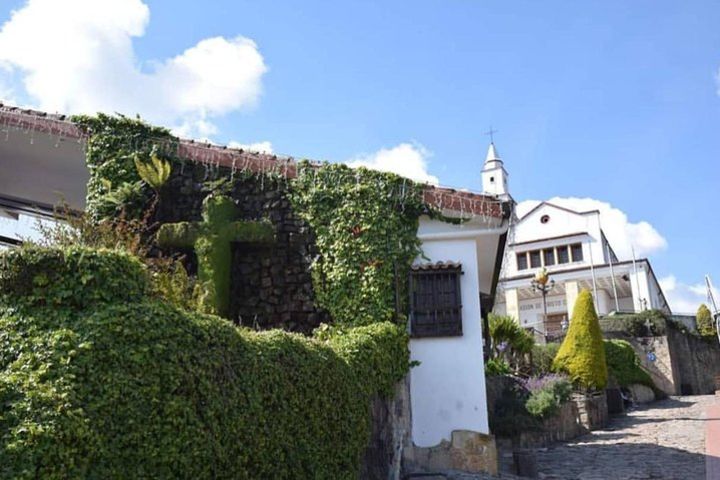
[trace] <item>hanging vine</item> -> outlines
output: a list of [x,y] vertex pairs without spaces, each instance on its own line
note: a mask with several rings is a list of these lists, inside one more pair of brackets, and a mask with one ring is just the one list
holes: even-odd
[[422,200],[422,187],[400,176],[361,168],[354,169],[338,164],[326,164],[318,167],[304,161],[298,165],[298,176],[291,190],[291,200],[296,211],[314,229],[320,254],[311,267],[317,304],[329,311],[336,322],[357,325],[399,319],[406,306],[406,281],[410,265],[420,252],[417,234],[419,216],[427,210]]

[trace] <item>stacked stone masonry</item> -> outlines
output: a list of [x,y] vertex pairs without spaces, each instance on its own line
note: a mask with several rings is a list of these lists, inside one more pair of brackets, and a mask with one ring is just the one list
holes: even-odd
[[[281,328],[293,331],[308,333],[321,323],[329,321],[327,313],[315,307],[310,268],[312,261],[318,253],[311,230],[292,210],[288,196],[288,180],[284,178],[233,178],[230,196],[237,203],[240,214],[239,219],[248,220],[268,219],[274,227],[276,239],[274,244],[267,246],[236,243],[233,248],[233,259],[230,316],[234,322],[253,328]],[[233,176],[229,169],[222,168],[210,170],[204,165],[188,163],[180,168],[175,168],[171,177],[163,189],[156,219],[159,223],[201,220],[202,200],[215,188],[223,188],[217,184],[224,178],[230,180]],[[177,250],[186,256],[186,264],[191,274],[197,269],[194,251],[190,250]]]

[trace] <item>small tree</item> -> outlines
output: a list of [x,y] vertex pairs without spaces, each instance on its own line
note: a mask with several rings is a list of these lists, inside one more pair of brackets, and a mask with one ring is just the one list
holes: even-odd
[[697,329],[701,336],[715,336],[715,330],[712,315],[709,309],[705,304],[701,304],[697,311],[696,317]]
[[607,383],[608,373],[602,335],[592,296],[588,290],[582,290],[575,303],[571,320],[567,334],[553,362],[553,368],[557,371],[566,372],[576,385],[589,390],[604,389]]

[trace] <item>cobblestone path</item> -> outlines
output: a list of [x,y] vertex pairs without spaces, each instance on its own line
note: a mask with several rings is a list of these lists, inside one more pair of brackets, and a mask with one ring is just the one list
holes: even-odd
[[675,397],[650,404],[632,411],[623,416],[613,418],[607,429],[594,432],[569,442],[555,445],[545,449],[536,449],[540,478],[564,480],[641,479],[704,480],[706,476],[705,442],[706,424],[706,411],[708,407],[720,401],[716,396],[700,396]]
[[[673,397],[632,410],[623,416],[613,417],[607,429],[593,432],[568,442],[558,443],[547,448],[533,449],[536,455],[540,480],[630,480],[651,479],[676,480],[715,480],[720,478],[706,473],[705,437],[707,421],[706,412],[711,405],[720,405],[720,396],[699,396]],[[504,474],[498,477],[459,474],[452,479],[461,480],[522,479],[513,475]]]

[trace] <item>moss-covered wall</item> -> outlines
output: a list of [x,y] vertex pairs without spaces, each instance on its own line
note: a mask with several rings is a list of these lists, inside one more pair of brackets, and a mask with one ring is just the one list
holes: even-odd
[[[329,322],[329,315],[315,306],[310,267],[312,260],[318,253],[310,227],[293,212],[287,197],[288,185],[285,179],[234,174],[227,168],[217,169],[189,162],[176,167],[161,193],[156,219],[160,223],[201,220],[203,199],[212,191],[224,193],[236,201],[240,219],[253,220],[267,219],[274,228],[275,240],[271,245],[262,246],[237,243],[233,245],[233,256],[231,274],[230,319],[247,326],[262,328],[276,328],[307,333],[323,322]],[[191,249],[177,249],[186,255],[188,269],[191,274],[197,271],[196,253]]]

